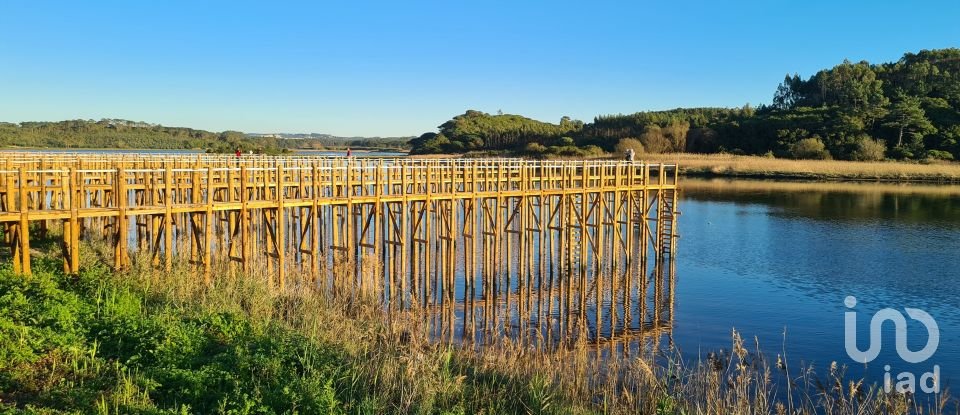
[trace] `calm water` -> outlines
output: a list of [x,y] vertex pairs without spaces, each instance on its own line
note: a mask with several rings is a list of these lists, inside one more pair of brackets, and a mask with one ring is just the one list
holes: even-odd
[[[709,351],[730,348],[730,328],[736,328],[748,341],[758,336],[762,349],[772,362],[785,349],[791,364],[811,364],[822,375],[833,360],[849,367],[847,374],[880,383],[888,363],[894,376],[908,369],[918,377],[938,364],[945,386],[960,384],[960,269],[960,186],[942,186],[855,184],[815,184],[687,180],[683,181],[677,262],[676,311],[673,334],[674,345],[689,358],[695,359]],[[940,343],[933,357],[919,364],[908,364],[896,354],[893,324],[883,325],[883,345],[879,357],[867,366],[850,359],[844,349],[844,299],[849,295],[857,298],[859,348],[865,351],[869,343],[869,320],[877,310],[888,307],[903,311],[904,306],[926,310],[939,324]],[[917,351],[927,342],[927,332],[920,323],[907,317],[909,349]]]

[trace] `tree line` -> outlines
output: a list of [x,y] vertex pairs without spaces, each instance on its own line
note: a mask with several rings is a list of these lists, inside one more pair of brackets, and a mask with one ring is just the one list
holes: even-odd
[[250,151],[265,154],[276,154],[295,149],[322,149],[352,147],[398,149],[406,147],[408,138],[364,138],[360,137],[348,138],[333,137],[317,138],[292,138],[253,136],[237,131],[214,132],[182,127],[171,127],[143,122],[118,119],[103,119],[99,120],[71,120],[51,122],[22,122],[18,123],[0,122],[0,147],[57,148],[167,149],[191,149],[219,153],[231,153],[239,149],[245,153]]
[[592,153],[621,151],[627,148],[649,152],[733,153],[798,158],[863,160],[896,159],[956,159],[960,154],[960,48],[907,52],[899,61],[879,64],[847,61],[806,78],[789,73],[774,92],[772,102],[755,108],[748,105],[737,108],[692,108],[598,116],[590,124],[564,117],[557,125],[519,116],[468,111],[441,125],[438,132],[426,133],[410,142],[414,153],[481,151],[505,151],[535,155],[580,155]]

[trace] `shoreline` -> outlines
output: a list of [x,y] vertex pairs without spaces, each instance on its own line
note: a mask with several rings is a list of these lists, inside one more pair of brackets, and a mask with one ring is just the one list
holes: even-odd
[[855,180],[833,180],[825,181],[752,179],[740,177],[710,177],[688,176],[686,180],[681,181],[681,190],[688,191],[765,191],[814,192],[835,192],[852,193],[875,192],[890,194],[928,196],[945,196],[960,195],[960,183],[902,182]]
[[682,154],[646,154],[639,156],[641,160],[659,162],[675,162],[679,164],[681,176],[704,178],[756,179],[802,181],[841,181],[909,183],[948,184],[960,183],[960,163],[952,163],[942,162],[927,164],[891,161],[873,162],[863,162],[828,160],[800,160],[768,158],[759,156],[745,156],[721,154]]

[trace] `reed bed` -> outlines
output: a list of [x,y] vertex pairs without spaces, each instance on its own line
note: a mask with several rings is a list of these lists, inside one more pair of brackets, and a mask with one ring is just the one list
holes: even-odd
[[945,162],[919,163],[886,161],[880,162],[862,162],[831,160],[798,160],[724,154],[700,154],[678,153],[674,154],[644,154],[637,157],[652,162],[679,162],[681,173],[690,175],[740,177],[786,178],[793,179],[901,181],[960,182],[960,163]]

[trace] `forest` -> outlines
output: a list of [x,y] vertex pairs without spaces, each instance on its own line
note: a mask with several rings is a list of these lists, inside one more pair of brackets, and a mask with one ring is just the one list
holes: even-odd
[[634,148],[637,152],[658,153],[684,152],[745,154],[804,159],[880,160],[885,159],[927,159],[954,160],[960,155],[960,48],[907,52],[899,61],[879,64],[846,61],[804,79],[798,74],[788,75],[774,91],[771,104],[733,108],[680,108],[672,110],[596,116],[591,124],[563,117],[557,125],[510,114],[491,114],[470,110],[442,124],[437,132],[428,132],[411,141],[412,153],[458,153],[472,151],[503,152],[533,156],[586,156]]

